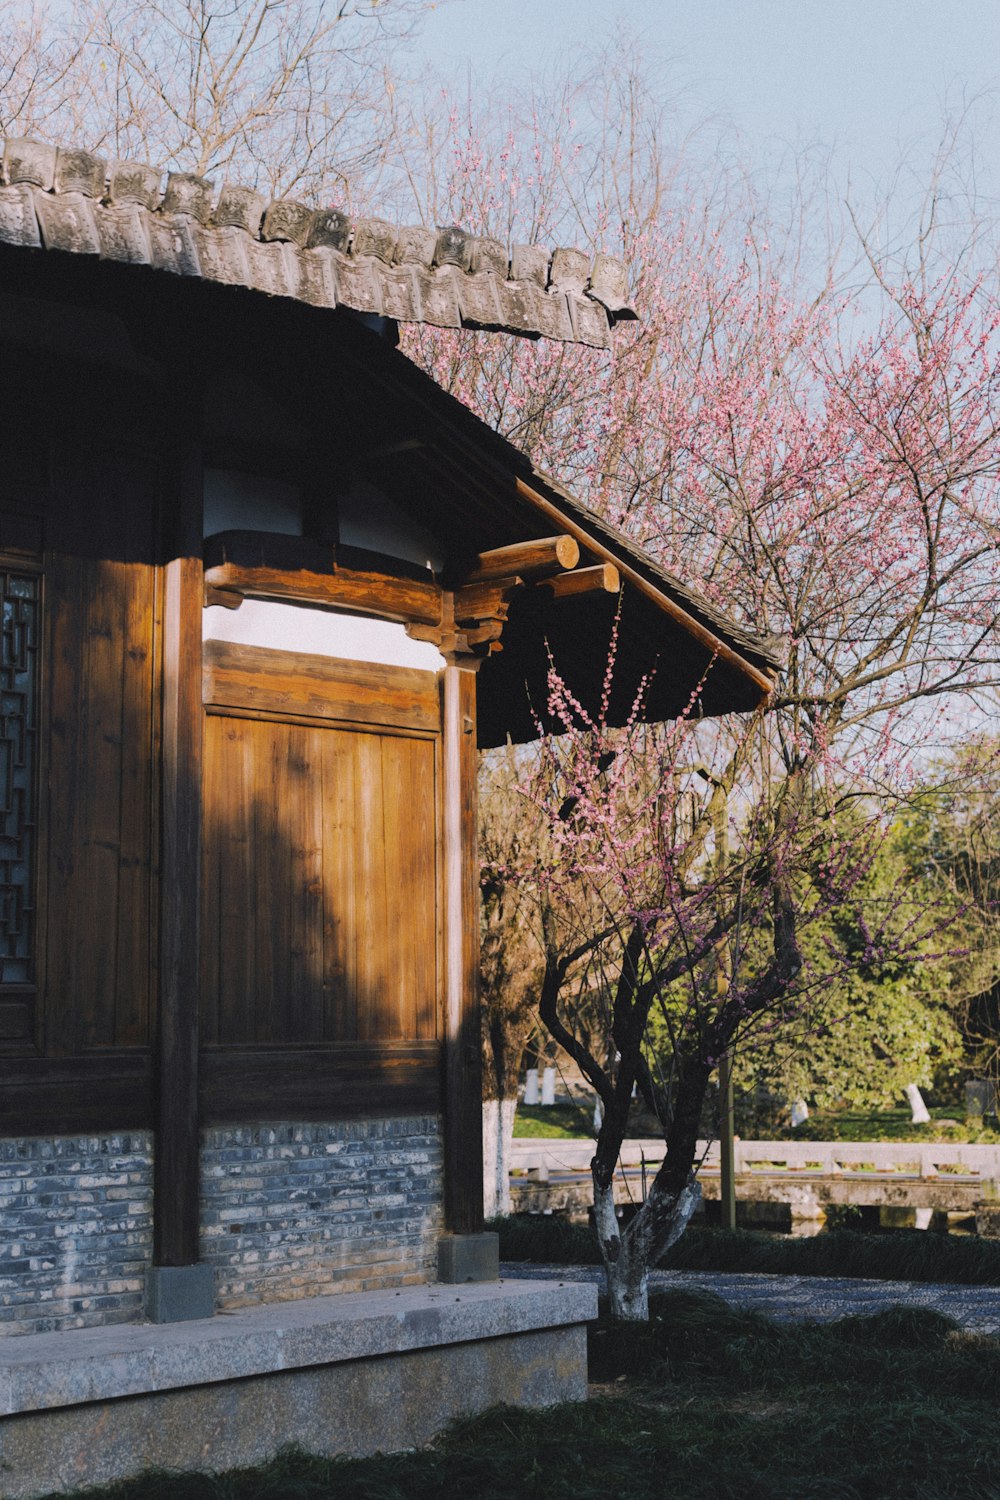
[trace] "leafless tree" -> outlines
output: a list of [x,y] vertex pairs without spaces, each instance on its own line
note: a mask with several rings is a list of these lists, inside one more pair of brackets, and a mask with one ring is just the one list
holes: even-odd
[[6,134],[33,135],[203,175],[224,175],[273,194],[333,198],[345,204],[376,177],[388,158],[399,47],[414,33],[428,0],[78,0],[70,7],[5,0],[0,9],[0,127]]

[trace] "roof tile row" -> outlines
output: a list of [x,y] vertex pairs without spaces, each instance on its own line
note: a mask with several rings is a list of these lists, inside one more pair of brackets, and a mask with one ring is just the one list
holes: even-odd
[[164,189],[160,170],[135,162],[108,162],[88,152],[21,140],[4,142],[0,204],[0,242],[98,257],[255,289],[327,307],[342,305],[360,312],[447,328],[476,327],[609,348],[613,323],[636,316],[629,305],[624,265],[612,257],[569,248],[550,251],[539,245],[514,246],[511,258],[497,240],[469,235],[460,228],[397,227],[379,219],[352,219],[333,207],[315,210],[288,198],[271,201],[247,187],[225,184],[216,199],[211,182],[192,174],[170,173]]

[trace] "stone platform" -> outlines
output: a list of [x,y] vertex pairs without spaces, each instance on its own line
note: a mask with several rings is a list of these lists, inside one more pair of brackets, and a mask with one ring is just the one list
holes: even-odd
[[178,1324],[130,1325],[0,1340],[0,1500],[19,1500],[129,1476],[153,1466],[209,1471],[262,1462],[290,1442],[319,1454],[364,1455],[423,1444],[452,1418],[503,1402],[536,1407],[586,1396],[585,1322],[597,1315],[596,1287],[572,1282],[508,1280],[484,1284],[440,1285],[274,1303]]

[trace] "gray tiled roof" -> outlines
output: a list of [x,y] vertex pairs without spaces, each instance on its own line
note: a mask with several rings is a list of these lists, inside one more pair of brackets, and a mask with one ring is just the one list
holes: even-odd
[[183,173],[169,173],[164,189],[161,170],[131,162],[110,162],[85,151],[8,138],[4,144],[0,193],[0,243],[90,255],[257,290],[322,306],[341,306],[394,319],[449,328],[474,327],[609,348],[614,322],[633,318],[623,263],[607,255],[529,245],[514,247],[510,259],[499,241],[470,235],[458,228],[397,227],[379,219],[352,219],[335,209],[314,209],[290,199],[270,201],[249,188],[224,184],[217,196],[208,180]]

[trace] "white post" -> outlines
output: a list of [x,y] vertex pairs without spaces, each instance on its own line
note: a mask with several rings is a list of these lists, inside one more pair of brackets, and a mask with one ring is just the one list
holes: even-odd
[[555,1102],[555,1067],[546,1065],[542,1077],[541,1098],[540,1102],[542,1106],[553,1106]]
[[526,1079],[523,1100],[524,1105],[537,1106],[539,1102],[539,1074],[537,1068],[528,1068],[526,1072]]
[[510,1148],[516,1103],[514,1099],[484,1101],[483,1110],[484,1177],[484,1214],[486,1218],[511,1214],[510,1181]]

